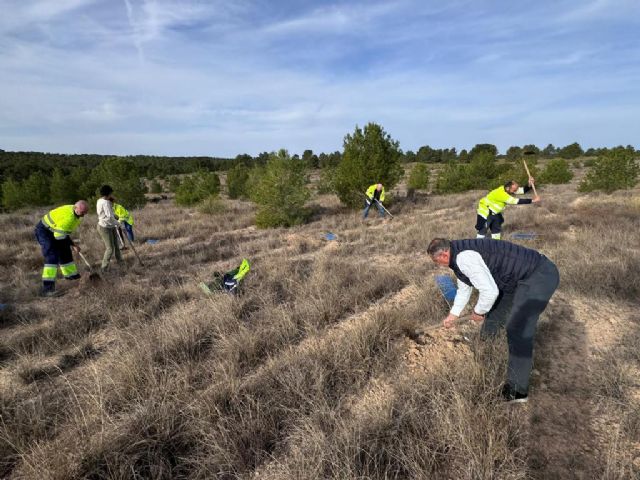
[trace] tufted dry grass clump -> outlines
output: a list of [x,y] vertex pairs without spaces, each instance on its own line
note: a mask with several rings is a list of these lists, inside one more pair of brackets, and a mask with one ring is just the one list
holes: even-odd
[[[115,267],[98,283],[60,281],[63,297],[42,300],[37,294],[41,257],[31,231],[43,211],[0,215],[0,271],[2,275],[0,323],[0,474],[2,478],[220,478],[224,479],[411,478],[509,479],[552,478],[633,478],[640,474],[639,419],[640,338],[637,311],[640,252],[637,193],[579,196],[574,184],[545,187],[542,205],[509,208],[506,212],[505,239],[514,231],[535,231],[541,235],[524,244],[539,250],[559,265],[562,284],[539,324],[529,405],[502,405],[497,395],[506,371],[506,338],[481,342],[476,326],[464,324],[450,331],[437,328],[448,309],[432,279],[438,271],[423,252],[432,236],[474,237],[475,205],[482,191],[443,196],[425,194],[406,200],[399,196],[391,207],[395,219],[362,221],[360,212],[345,210],[331,194],[313,199],[309,223],[289,229],[256,230],[252,203],[234,200],[203,213],[162,201],[135,212],[138,251],[145,265],[138,264],[131,250],[125,251],[125,265]],[[246,257],[252,265],[238,296],[204,294],[196,284],[237,266]],[[103,253],[94,218],[88,215],[78,233],[81,246],[95,266]],[[322,237],[328,231],[338,236],[331,242]],[[417,344],[415,331],[427,332]]]

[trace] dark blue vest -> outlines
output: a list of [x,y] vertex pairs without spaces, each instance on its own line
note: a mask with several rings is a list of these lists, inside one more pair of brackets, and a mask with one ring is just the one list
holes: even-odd
[[482,257],[493,277],[499,290],[508,293],[514,292],[519,281],[529,276],[541,262],[544,256],[538,252],[503,240],[484,239],[451,240],[451,255],[449,265],[459,279],[468,285],[473,286],[468,277],[461,272],[456,263],[456,258],[459,253],[466,250],[472,250],[478,252]]

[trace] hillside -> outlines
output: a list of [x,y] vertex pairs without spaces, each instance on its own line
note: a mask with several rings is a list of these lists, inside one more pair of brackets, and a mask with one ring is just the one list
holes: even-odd
[[[246,479],[391,478],[494,479],[639,478],[640,464],[640,189],[609,195],[578,195],[574,185],[544,187],[542,205],[513,207],[506,211],[505,238],[513,231],[536,231],[538,239],[522,243],[542,251],[560,267],[561,284],[539,324],[531,399],[527,405],[503,405],[497,397],[506,364],[506,339],[481,343],[475,325],[465,324],[451,330],[433,329],[416,344],[414,330],[437,326],[448,310],[432,279],[439,271],[426,256],[426,245],[433,236],[474,237],[475,204],[484,191],[446,196],[422,196],[390,206],[394,220],[361,222],[360,213],[344,210],[333,196],[316,197],[312,222],[292,229],[256,230],[251,203],[226,200],[224,213],[207,215],[164,201],[134,212],[143,266],[126,250],[127,271],[115,268],[100,281],[63,285],[68,293],[58,299],[37,298],[42,259],[32,230],[42,212],[0,215],[1,301],[7,305],[0,313],[0,476],[8,478],[202,478]],[[239,297],[205,295],[196,284],[237,265],[245,257],[253,265]],[[104,252],[91,215],[86,217],[78,235],[84,251],[95,264]],[[322,239],[326,231],[337,234],[336,242]]]

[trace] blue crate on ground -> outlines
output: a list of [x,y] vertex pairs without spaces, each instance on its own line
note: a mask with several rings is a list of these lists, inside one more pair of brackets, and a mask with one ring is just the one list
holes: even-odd
[[334,234],[330,232],[328,232],[324,234],[323,237],[325,240],[332,241],[337,239],[337,235]]
[[455,282],[450,276],[446,275],[437,275],[435,278],[436,283],[446,301],[451,303],[455,298],[457,292],[457,288]]
[[157,239],[147,239],[146,242],[148,244],[154,245],[158,243],[160,241]]

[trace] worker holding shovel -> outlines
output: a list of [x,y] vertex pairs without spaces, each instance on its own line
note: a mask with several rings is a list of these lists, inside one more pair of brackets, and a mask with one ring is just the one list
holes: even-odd
[[535,185],[533,177],[529,176],[528,186],[520,187],[518,183],[514,181],[508,181],[503,185],[493,190],[480,200],[478,204],[476,228],[477,232],[477,238],[484,238],[488,231],[490,231],[492,239],[501,239],[501,229],[504,219],[502,212],[507,205],[518,205],[536,203],[540,202],[540,198],[536,193],[533,199],[516,199],[513,195],[527,194],[533,187],[535,193]]
[[75,280],[80,278],[71,250],[80,251],[80,247],[75,244],[70,236],[79,226],[82,219],[88,212],[88,205],[86,201],[81,200],[72,205],[66,205],[53,209],[44,216],[35,228],[35,236],[41,247],[45,263],[42,274],[42,296],[51,297],[56,295],[55,286],[58,266],[66,280]]
[[[114,202],[113,207],[115,216],[125,231],[128,239],[132,243],[134,240],[134,235],[133,228],[134,222],[133,215],[124,207],[118,203]],[[121,239],[120,249],[126,249],[126,246],[123,239]]]
[[429,245],[427,252],[436,264],[450,268],[458,279],[458,288],[449,315],[442,321],[445,327],[453,326],[467,304],[474,287],[480,292],[470,319],[482,324],[482,337],[494,337],[502,327],[506,328],[509,351],[507,378],[502,391],[503,398],[510,402],[526,402],[528,397],[529,378],[532,369],[534,341],[538,318],[549,302],[559,283],[558,269],[548,258],[536,251],[505,241],[496,242],[490,239],[449,240],[435,237]]
[[379,212],[380,218],[384,217],[386,210],[382,204],[385,198],[385,190],[382,184],[378,183],[370,186],[366,191],[366,198],[367,196],[365,207],[363,214],[363,219],[367,218],[371,206],[375,204]]

